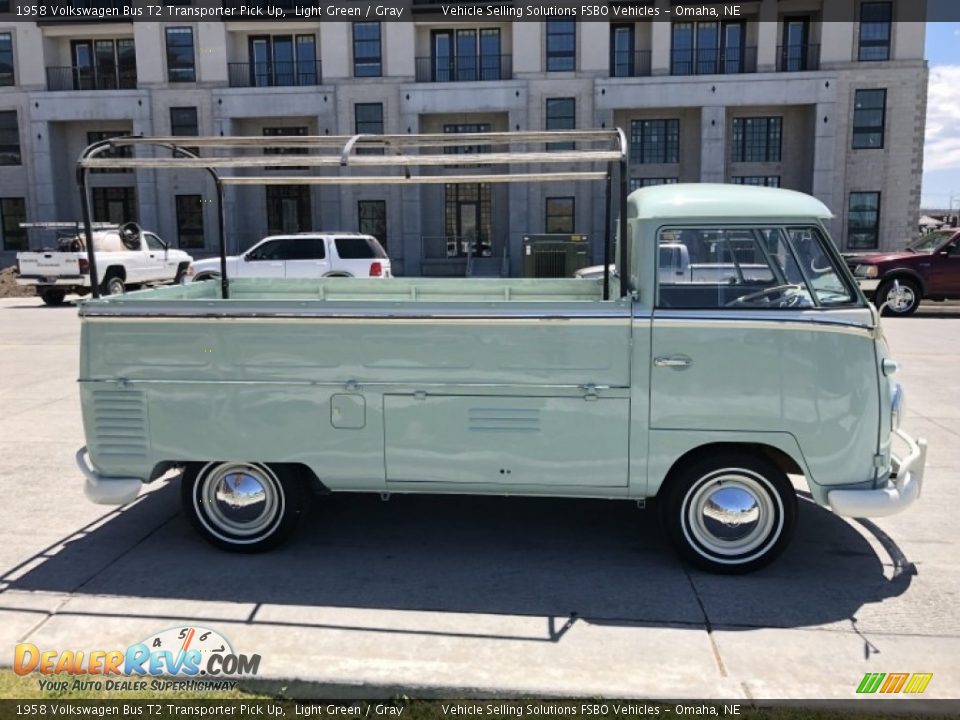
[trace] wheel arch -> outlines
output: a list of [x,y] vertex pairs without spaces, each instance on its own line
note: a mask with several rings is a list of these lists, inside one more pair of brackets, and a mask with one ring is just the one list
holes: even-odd
[[[300,479],[313,494],[329,494],[330,490],[326,487],[317,475],[308,465],[301,463],[289,463],[267,462],[263,464],[279,470],[286,471]],[[185,474],[190,474],[198,472],[211,461],[176,461],[168,460],[159,462],[155,465],[149,477],[151,481],[156,480],[174,468],[182,468]],[[252,463],[257,461],[247,461]]]
[[103,281],[106,281],[115,276],[117,276],[125,282],[127,277],[126,268],[122,265],[110,265],[103,271]]
[[885,283],[895,280],[899,280],[908,279],[918,284],[922,296],[926,296],[927,291],[927,287],[923,277],[919,272],[910,268],[898,267],[889,271],[882,276],[877,292],[879,292],[879,288]]
[[659,479],[650,477],[651,496],[660,496],[680,476],[683,469],[707,456],[732,452],[747,453],[770,461],[787,475],[794,474],[810,477],[798,449],[795,456],[792,449],[788,450],[783,447],[784,443],[776,444],[755,440],[747,440],[741,441],[725,440],[702,443],[688,449],[673,461]]

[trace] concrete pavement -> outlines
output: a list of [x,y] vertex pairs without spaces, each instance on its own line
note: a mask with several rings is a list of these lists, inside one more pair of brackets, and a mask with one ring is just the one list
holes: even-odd
[[294,542],[268,555],[239,556],[220,553],[197,538],[179,511],[176,484],[158,486],[121,511],[93,505],[85,500],[72,454],[83,442],[76,383],[79,325],[74,308],[46,308],[36,299],[0,300],[0,490],[5,498],[0,536],[0,665],[11,665],[14,644],[26,640],[44,648],[120,649],[166,628],[190,623],[219,630],[239,652],[262,654],[261,677],[297,683],[299,694],[383,695],[544,694],[695,698],[851,698],[864,672],[934,672],[926,697],[960,698],[960,581],[954,486],[960,464],[960,314],[940,307],[910,319],[884,320],[894,355],[905,364],[901,379],[907,389],[908,429],[930,440],[929,470],[920,504],[904,515],[873,522],[849,522],[803,501],[798,532],[790,551],[772,567],[748,577],[709,576],[683,567],[668,549],[652,514],[620,502],[477,498],[336,496],[317,501]]

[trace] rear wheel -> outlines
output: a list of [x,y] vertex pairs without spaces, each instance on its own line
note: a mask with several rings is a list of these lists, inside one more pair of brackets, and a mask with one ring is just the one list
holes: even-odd
[[677,470],[664,490],[661,517],[670,540],[684,559],[707,571],[726,574],[746,573],[761,568],[776,559],[788,545],[796,526],[797,514],[796,494],[785,473],[766,458],[745,453],[728,452],[702,457]]
[[181,480],[181,498],[184,510],[193,526],[207,541],[220,548],[236,552],[257,552],[270,549],[281,543],[293,532],[304,508],[305,498],[303,483],[289,472],[265,464],[241,462],[211,462],[201,467],[188,469]]
[[102,285],[101,294],[106,296],[123,294],[125,290],[125,285],[123,279],[118,275],[111,275],[104,279]]
[[915,281],[908,279],[899,279],[899,293],[896,288],[893,281],[884,282],[878,290],[875,301],[878,308],[888,301],[890,302],[884,310],[884,315],[901,316],[908,316],[916,312],[922,299],[922,292]]
[[66,291],[58,288],[48,288],[40,290],[39,294],[44,303],[49,306],[59,306],[64,304]]

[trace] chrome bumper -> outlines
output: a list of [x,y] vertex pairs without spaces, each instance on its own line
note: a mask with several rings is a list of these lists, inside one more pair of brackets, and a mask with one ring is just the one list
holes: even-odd
[[85,287],[89,286],[89,277],[73,276],[75,277],[61,277],[46,279],[34,277],[20,278],[15,279],[17,284],[23,286],[31,286],[52,287],[56,286],[69,287]]
[[915,440],[902,430],[896,430],[896,434],[907,443],[910,452],[903,459],[893,458],[893,467],[896,477],[888,482],[886,487],[870,490],[835,490],[828,492],[828,501],[832,510],[839,515],[847,517],[883,517],[898,513],[906,509],[920,496],[927,453],[927,441],[923,438]]
[[85,477],[84,492],[88,499],[97,504],[114,505],[121,505],[129,503],[137,497],[143,484],[140,478],[107,477],[103,476],[89,465],[86,445],[77,451],[75,458],[77,465]]
[[876,292],[881,283],[881,279],[863,279],[857,278],[857,281],[861,290],[866,294],[871,295]]

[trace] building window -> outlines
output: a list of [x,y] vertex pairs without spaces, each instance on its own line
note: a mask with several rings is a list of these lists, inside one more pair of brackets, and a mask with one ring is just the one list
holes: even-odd
[[847,225],[847,248],[856,250],[867,249],[877,249],[879,245],[880,202],[881,196],[879,192],[850,192]]
[[676,177],[651,177],[647,178],[630,178],[629,183],[629,191],[631,192],[637,189],[656,186],[677,184],[680,180]]
[[358,205],[359,233],[372,236],[377,239],[384,248],[388,247],[387,238],[386,200],[359,200]]
[[570,234],[574,233],[575,217],[575,197],[547,197],[545,205],[545,233],[557,233]]
[[492,223],[491,184],[445,184],[445,215],[446,249],[447,257],[464,257],[471,253],[475,256],[486,257],[492,256],[491,227]]
[[266,197],[268,234],[288,234],[312,230],[312,212],[309,186],[299,185],[267,185],[266,190]]
[[169,82],[196,82],[195,57],[192,27],[167,27],[166,32],[166,45],[167,73]]
[[[355,134],[384,134],[383,103],[357,103],[354,105],[355,111]],[[365,154],[383,154],[385,150],[381,147],[357,147],[354,152],[358,155]]]
[[0,165],[21,165],[21,154],[17,110],[0,112]]
[[[489,133],[492,126],[488,123],[460,123],[458,124],[444,124],[444,134],[473,133]],[[455,146],[444,146],[443,150],[445,154],[473,154],[488,153],[492,150],[490,145],[459,145]],[[469,164],[451,165],[445,167],[469,167]]]
[[205,244],[204,239],[204,230],[202,202],[202,195],[175,195],[178,245],[181,248],[203,248]]
[[199,135],[198,122],[198,112],[196,107],[170,107],[171,129],[171,135],[177,137],[190,137]]
[[863,2],[860,6],[860,28],[858,57],[860,61],[885,61],[890,59],[890,52],[892,17],[892,2]]
[[679,119],[656,119],[654,120],[631,120],[631,131],[630,152],[631,162],[642,164],[675,164],[679,162]]
[[873,90],[857,90],[855,94],[853,125],[853,149],[882,149],[884,145],[886,90],[882,89]]
[[417,58],[416,77],[417,82],[438,82],[492,80],[507,79],[510,74],[509,58],[501,55],[501,37],[499,28],[469,29],[447,29],[431,31],[431,57]]
[[741,22],[704,22],[696,23],[680,22],[672,25],[671,75],[735,74],[755,70],[755,53],[748,54],[745,45],[746,31],[745,24]]
[[20,224],[26,222],[25,198],[1,198],[0,203],[0,216],[2,216],[3,248],[8,251],[24,251],[28,249],[26,229],[20,227]]
[[[123,137],[131,135],[129,131],[111,131],[93,131],[87,132],[87,141],[88,145],[115,137]],[[132,150],[132,146],[118,146],[98,153],[97,158],[131,158],[133,155]],[[91,168],[90,173],[131,173],[134,171],[130,168]]]
[[781,176],[735,176],[730,179],[733,184],[754,186],[769,187],[777,188],[781,187]]
[[[576,103],[575,98],[548,98],[546,102],[546,130],[572,130],[576,128]],[[548,143],[546,147],[547,151],[573,150],[576,144],[572,142],[561,142],[559,143]]]
[[11,33],[0,33],[0,86],[13,86],[15,83],[14,66],[14,60]]
[[546,71],[576,71],[576,21],[547,21],[546,26]]
[[93,221],[120,224],[137,220],[137,206],[135,189],[131,187],[93,187],[92,191],[93,209]]
[[234,87],[250,86],[257,87],[269,87],[310,86],[317,85],[319,80],[319,66],[316,59],[316,37],[310,33],[301,35],[257,35],[248,38],[249,64],[237,63],[230,63],[230,85]]
[[732,162],[780,162],[781,158],[782,130],[782,117],[760,117],[758,118],[733,118],[733,141]]
[[353,53],[354,77],[380,77],[382,73],[381,38],[381,24],[377,22],[353,22]]

